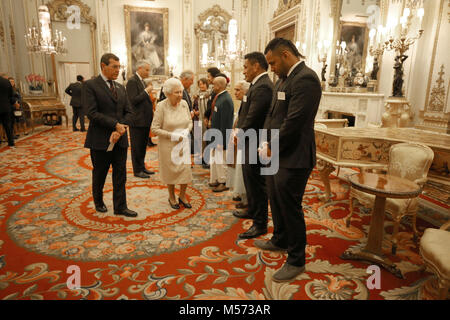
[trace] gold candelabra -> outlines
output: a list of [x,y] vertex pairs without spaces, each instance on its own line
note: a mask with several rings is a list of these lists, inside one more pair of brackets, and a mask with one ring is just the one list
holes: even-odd
[[[394,65],[395,72],[392,89],[392,96],[387,99],[385,107],[386,111],[382,116],[383,127],[406,127],[410,125],[413,117],[410,104],[404,95],[403,90],[403,76],[404,74],[403,65],[408,57],[406,54],[411,46],[422,37],[424,31],[422,27],[424,14],[424,10],[420,0],[415,2],[410,2],[410,6],[405,8],[399,23],[392,19],[388,21],[386,27],[380,26],[376,29],[372,29],[369,35],[371,44],[369,50],[370,54],[376,59],[374,65],[378,63],[385,51],[393,51],[397,52]],[[414,35],[410,36],[412,32],[413,22],[414,18],[418,18],[419,25]],[[373,82],[376,75],[374,71],[372,76]]]

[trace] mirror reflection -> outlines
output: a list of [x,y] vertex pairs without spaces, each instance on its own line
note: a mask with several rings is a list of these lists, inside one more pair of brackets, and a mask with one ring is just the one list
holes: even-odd
[[226,50],[226,43],[228,31],[228,21],[226,17],[219,15],[210,15],[203,21],[196,25],[195,31],[198,39],[199,65],[204,68],[206,68],[213,65],[222,58]]
[[376,84],[379,62],[370,53],[369,33],[371,29],[376,28],[381,22],[381,17],[380,0],[357,0],[341,1],[341,13],[336,17],[335,26],[338,30],[337,35],[334,40],[333,58],[332,59],[334,68],[330,69],[330,77],[328,81],[330,91],[348,92],[369,91],[376,91]]

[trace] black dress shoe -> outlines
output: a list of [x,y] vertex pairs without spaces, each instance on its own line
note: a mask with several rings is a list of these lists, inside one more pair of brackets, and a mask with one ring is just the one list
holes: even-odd
[[121,215],[127,217],[134,218],[138,216],[139,215],[135,212],[131,210],[127,209],[124,210],[120,212],[115,212],[114,215]]
[[232,200],[238,202],[242,201],[241,197],[237,196],[238,197],[233,197]]
[[177,210],[180,209],[180,205],[178,204],[174,204],[176,205],[172,204],[172,203],[170,199],[168,200],[170,205],[172,208],[173,209]]
[[97,212],[106,213],[108,211],[106,206],[103,204],[101,205],[95,205],[96,210]]
[[147,170],[148,169],[144,169],[143,172],[144,173],[148,175],[154,175],[155,173],[155,172]]
[[267,233],[267,228],[261,228],[254,225],[248,230],[248,231],[239,235],[239,238],[242,239],[249,239],[256,238]]
[[148,179],[149,177],[149,175],[148,175],[143,172],[139,172],[139,173],[134,174],[134,176],[139,178]]
[[181,198],[179,198],[179,205],[183,205],[185,208],[190,209],[192,208],[192,205],[190,203],[186,203],[181,200]]
[[235,206],[237,210],[238,209],[244,209],[248,208],[248,204],[245,204],[241,202],[242,203],[239,203]]
[[247,212],[249,211],[240,212],[242,211],[234,211],[233,214],[236,218],[243,219],[250,219],[254,218]]
[[149,147],[153,147],[157,145],[152,142],[150,141],[149,140],[148,145]]

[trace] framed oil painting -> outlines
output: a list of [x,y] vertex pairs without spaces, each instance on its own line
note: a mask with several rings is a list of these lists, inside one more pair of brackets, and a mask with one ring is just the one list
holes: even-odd
[[128,62],[127,69],[128,77],[135,73],[136,69],[136,62],[143,60],[148,61],[151,66],[151,78],[157,78],[162,77],[166,78],[169,74],[169,68],[167,60],[168,52],[168,40],[169,35],[168,28],[168,8],[149,8],[137,7],[124,5],[125,15],[125,27]]
[[367,24],[362,23],[348,22],[341,22],[340,29],[340,42],[346,41],[346,61],[349,71],[355,70],[360,72],[360,69],[364,75],[368,48],[368,31]]

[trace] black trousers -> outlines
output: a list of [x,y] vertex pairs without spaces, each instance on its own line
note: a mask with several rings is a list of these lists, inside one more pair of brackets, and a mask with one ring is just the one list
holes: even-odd
[[287,263],[300,267],[305,265],[305,251],[307,242],[306,233],[306,228],[302,206],[302,201],[305,189],[312,169],[295,169],[279,168],[278,173],[273,176],[266,176],[269,198],[274,226],[274,232],[271,241],[274,245],[283,248],[287,248],[288,252]]
[[[252,214],[254,226],[255,225],[261,228],[266,228],[268,221],[268,198],[266,184],[266,178],[263,176],[261,176],[261,164],[243,164],[242,166],[243,178],[247,196],[248,202],[248,211],[251,216]],[[247,163],[248,158],[246,158]]]
[[145,159],[147,147],[149,140],[150,127],[130,127],[131,151],[132,163],[134,175],[141,172],[145,169]]
[[82,109],[83,109],[82,107],[78,107],[72,106],[73,112],[73,116],[72,120],[73,130],[77,129],[76,124],[78,119],[80,119],[80,127],[83,132],[85,129],[85,116]]
[[6,134],[8,141],[8,145],[10,146],[14,146],[14,136],[12,128],[13,126],[13,120],[12,122],[13,116],[11,116],[10,112],[3,112],[5,113],[0,113],[0,123],[2,124]]
[[126,192],[125,186],[127,177],[126,174],[127,148],[122,148],[116,145],[113,150],[114,151],[109,152],[91,149],[91,158],[93,166],[92,179],[92,191],[95,205],[99,205],[103,204],[103,190],[107,175],[110,168],[112,166],[113,198],[114,212],[120,212],[127,209]]

